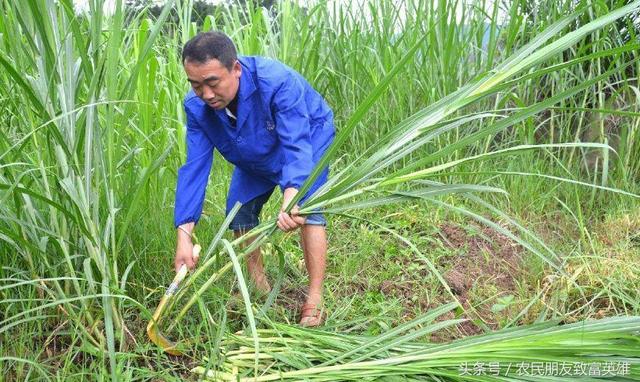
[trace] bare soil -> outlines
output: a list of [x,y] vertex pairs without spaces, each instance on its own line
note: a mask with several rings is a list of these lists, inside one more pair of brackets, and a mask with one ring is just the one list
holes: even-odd
[[[517,285],[516,280],[524,275],[521,257],[524,248],[506,236],[488,227],[473,225],[467,230],[451,222],[446,222],[440,226],[436,237],[444,246],[453,250],[457,255],[444,257],[440,263],[434,264],[440,269],[444,269],[443,277],[452,291],[465,308],[466,313],[461,318],[477,319],[482,318],[491,329],[497,329],[499,325],[491,309],[492,302],[475,307],[480,317],[473,313],[471,303],[478,304],[477,299],[471,302],[472,294],[482,294],[482,289],[491,286],[492,290],[497,290],[502,295],[516,294]],[[425,267],[418,270],[406,271],[407,267],[416,260],[406,256],[403,274],[404,281],[390,280],[383,281],[380,286],[380,291],[386,296],[398,298],[403,302],[405,312],[403,319],[408,320],[413,319],[416,311],[424,312],[451,301],[451,297],[442,287],[436,301],[428,299],[421,289],[430,271]],[[432,341],[440,342],[482,333],[482,329],[470,320],[458,325],[455,330],[444,330],[431,337]],[[455,314],[451,312],[439,320],[454,319]]]

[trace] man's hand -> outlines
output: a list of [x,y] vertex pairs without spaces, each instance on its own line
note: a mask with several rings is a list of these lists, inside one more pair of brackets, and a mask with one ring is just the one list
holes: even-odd
[[284,212],[285,209],[298,192],[296,188],[291,187],[284,190],[283,197],[283,203],[278,218],[277,224],[279,228],[283,231],[288,232],[298,228],[305,223],[305,218],[298,215],[299,208],[296,204],[292,209],[289,215]]
[[177,228],[177,244],[176,253],[174,261],[175,271],[177,272],[184,263],[191,272],[197,263],[199,257],[194,257],[194,248],[190,234],[194,227],[194,223],[188,223],[181,226],[188,232],[184,232],[181,228]]

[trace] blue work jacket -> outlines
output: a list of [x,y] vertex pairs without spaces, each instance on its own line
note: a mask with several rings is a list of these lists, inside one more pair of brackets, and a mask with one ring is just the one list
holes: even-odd
[[[187,222],[197,222],[201,215],[206,188],[213,161],[213,148],[217,149],[224,158],[235,165],[227,198],[227,214],[237,201],[243,203],[272,190],[278,184],[283,190],[290,187],[300,188],[334,138],[333,113],[321,95],[311,87],[301,75],[289,67],[275,60],[253,56],[238,57],[242,70],[239,82],[236,127],[232,126],[225,110],[215,110],[205,103],[190,90],[184,100],[187,123],[186,141],[187,153],[186,162],[178,171],[174,213],[174,223],[176,227]],[[310,190],[302,199],[300,204],[326,182],[329,168],[325,168]]]

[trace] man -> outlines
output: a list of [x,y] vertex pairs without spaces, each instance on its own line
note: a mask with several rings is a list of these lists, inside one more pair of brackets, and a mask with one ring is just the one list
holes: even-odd
[[[321,324],[320,307],[326,259],[327,245],[325,228],[326,222],[321,213],[304,216],[297,215],[298,205],[288,214],[283,211],[296,194],[334,138],[333,113],[325,101],[307,82],[302,76],[282,63],[262,57],[238,57],[233,42],[225,34],[218,32],[199,33],[184,45],[182,56],[183,65],[192,89],[185,97],[184,106],[187,118],[187,160],[178,173],[175,206],[175,225],[177,229],[177,247],[174,264],[177,271],[185,263],[191,270],[196,265],[192,255],[192,232],[201,214],[208,179],[212,164],[214,147],[227,160],[235,165],[227,198],[226,214],[239,201],[243,205],[229,226],[237,237],[259,224],[259,213],[275,188],[279,186],[283,193],[283,202],[277,225],[283,232],[301,228],[301,243],[310,283],[306,301],[302,309],[300,324],[304,326],[316,326]],[[248,255],[247,266],[252,281],[259,290],[267,293],[270,289],[265,273],[259,248]],[[300,201],[300,205],[327,180],[329,170],[325,168],[308,193]]]

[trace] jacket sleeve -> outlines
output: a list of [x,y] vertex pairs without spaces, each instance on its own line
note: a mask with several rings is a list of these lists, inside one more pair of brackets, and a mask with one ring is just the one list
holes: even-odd
[[304,96],[304,88],[301,82],[294,76],[290,76],[275,93],[273,100],[275,108],[276,129],[282,148],[285,160],[279,184],[284,189],[291,187],[299,189],[310,174],[314,166],[312,158],[312,147],[310,133],[310,119]]
[[187,121],[186,143],[187,155],[186,162],[178,171],[174,210],[174,224],[176,228],[180,225],[191,222],[197,223],[201,215],[207,184],[213,161],[213,144],[205,134],[189,111],[185,106]]

